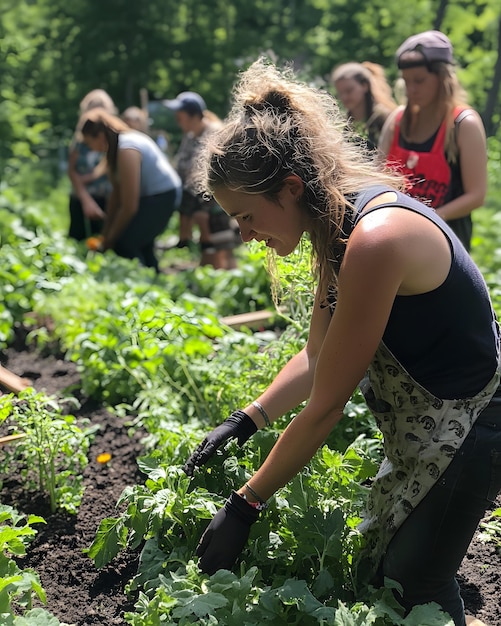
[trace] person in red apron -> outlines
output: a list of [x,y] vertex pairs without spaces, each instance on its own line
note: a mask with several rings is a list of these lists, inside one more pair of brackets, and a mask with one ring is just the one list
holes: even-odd
[[485,132],[480,116],[469,106],[454,70],[453,48],[447,36],[439,31],[427,31],[407,38],[397,51],[397,64],[406,88],[407,103],[390,115],[381,133],[379,147],[389,166],[395,168],[406,176],[408,181],[408,193],[433,207],[442,218],[447,221],[469,252],[471,246],[472,228],[471,212],[483,204],[487,187],[487,154]]
[[487,414],[500,380],[500,349],[498,325],[481,272],[449,226],[429,207],[402,193],[403,179],[395,173],[384,171],[343,132],[342,114],[330,94],[297,81],[291,73],[259,60],[243,73],[227,123],[212,136],[202,155],[206,190],[238,222],[243,242],[260,241],[274,254],[286,257],[298,247],[305,233],[310,238],[318,282],[307,345],[293,357],[258,398],[232,414],[209,433],[185,463],[184,470],[189,476],[205,465],[220,446],[234,437],[241,446],[258,430],[305,403],[280,436],[266,459],[246,483],[235,489],[207,527],[196,550],[201,570],[209,574],[232,567],[246,544],[251,526],[269,505],[268,500],[307,465],[343,415],[344,407],[359,386],[384,436],[384,460],[373,484],[360,530],[367,539],[363,563],[376,581],[381,574],[399,582],[403,588],[402,604],[407,609],[434,601],[453,617],[455,626],[465,626],[464,609],[455,575],[480,520],[501,488],[501,410],[494,405]]

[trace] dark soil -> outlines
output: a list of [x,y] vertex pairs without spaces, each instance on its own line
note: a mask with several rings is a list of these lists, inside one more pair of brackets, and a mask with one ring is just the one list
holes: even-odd
[[[98,570],[91,559],[82,552],[94,539],[99,523],[103,518],[117,516],[116,504],[125,486],[144,482],[145,476],[138,471],[136,460],[144,451],[141,444],[141,432],[130,436],[125,421],[114,416],[101,406],[83,401],[81,408],[68,407],[68,413],[100,425],[89,451],[89,462],[84,471],[85,492],[77,516],[64,513],[51,514],[46,501],[24,492],[23,487],[15,477],[5,477],[0,497],[1,502],[12,506],[21,512],[41,515],[48,523],[36,525],[37,535],[29,547],[27,556],[19,561],[20,567],[34,569],[38,573],[47,596],[46,608],[62,622],[77,626],[125,625],[124,612],[133,610],[134,598],[128,599],[124,591],[125,585],[136,574],[139,552],[119,554],[110,565]],[[75,364],[53,356],[42,357],[33,352],[9,349],[1,363],[13,373],[31,380],[35,390],[62,397],[63,390],[70,388],[72,396],[79,398],[79,377]],[[102,452],[109,452],[113,457],[108,464],[99,464],[95,458]]]
[[[87,418],[101,427],[94,440],[89,453],[89,463],[84,473],[85,491],[82,504],[76,516],[64,514],[51,515],[45,503],[24,493],[21,484],[13,477],[4,477],[3,488],[0,492],[0,502],[13,506],[22,512],[41,515],[47,521],[47,525],[37,525],[38,532],[20,566],[34,568],[38,573],[47,596],[46,608],[63,622],[77,626],[98,626],[125,625],[124,612],[133,610],[134,598],[128,598],[124,591],[125,585],[135,574],[139,556],[138,552],[121,554],[109,565],[98,571],[82,550],[88,547],[94,538],[99,523],[103,518],[116,516],[116,503],[125,486],[144,482],[144,476],[137,471],[136,458],[142,454],[141,432],[130,436],[125,422],[115,417],[103,408],[84,400],[80,410],[68,411],[77,416]],[[490,626],[501,626],[501,554],[492,543],[482,543],[475,537],[459,571],[459,579],[467,612],[476,616]],[[31,379],[36,390],[58,395],[69,387],[75,397],[79,398],[79,375],[74,364],[53,356],[43,357],[32,351],[11,348],[3,355],[2,364],[17,375]],[[112,453],[112,460],[106,465],[99,464],[95,458],[102,452]],[[501,507],[501,496],[496,504]]]

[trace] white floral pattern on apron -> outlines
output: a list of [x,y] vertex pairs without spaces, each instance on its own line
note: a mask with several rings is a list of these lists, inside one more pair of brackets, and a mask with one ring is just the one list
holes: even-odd
[[478,416],[489,402],[497,387],[500,379],[499,334],[498,330],[498,368],[490,382],[474,397],[455,400],[439,399],[417,383],[385,345],[381,343],[360,387],[369,408],[374,415],[384,438],[385,457],[371,487],[364,518],[359,527],[366,538],[365,558],[369,559],[373,567],[377,567],[393,535],[441,476],[466,438]]

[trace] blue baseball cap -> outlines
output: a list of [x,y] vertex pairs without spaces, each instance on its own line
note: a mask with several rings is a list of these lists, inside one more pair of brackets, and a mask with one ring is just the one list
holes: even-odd
[[164,106],[174,111],[184,111],[191,115],[199,114],[201,115],[207,109],[205,101],[198,93],[187,91],[177,95],[175,99],[163,101]]

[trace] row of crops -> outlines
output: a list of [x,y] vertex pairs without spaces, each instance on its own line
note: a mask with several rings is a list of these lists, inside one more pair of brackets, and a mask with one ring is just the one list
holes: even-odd
[[[257,332],[230,329],[220,321],[223,316],[272,307],[263,251],[257,245],[242,251],[238,270],[219,272],[206,267],[155,275],[151,271],[111,254],[89,254],[82,245],[69,242],[63,232],[48,228],[45,209],[20,202],[10,192],[0,196],[1,239],[0,244],[0,349],[11,344],[20,328],[28,332],[28,341],[42,351],[56,350],[78,365],[84,395],[104,404],[134,427],[147,431],[147,454],[137,461],[145,477],[144,483],[127,488],[119,500],[117,517],[102,520],[88,554],[98,568],[110,562],[122,550],[141,548],[140,567],[125,591],[137,599],[134,612],[126,613],[125,622],[134,626],[198,624],[202,626],[304,625],[386,625],[429,626],[450,624],[435,604],[415,608],[406,618],[391,591],[391,580],[384,589],[371,589],[356,572],[357,558],[363,541],[357,529],[370,478],[374,476],[381,456],[381,445],[374,423],[358,393],[346,407],[345,417],[307,467],[276,495],[268,513],[252,528],[250,540],[235,571],[219,571],[210,578],[199,571],[194,553],[200,534],[228,494],[248,479],[261,463],[292,414],[256,434],[243,450],[231,442],[205,469],[189,479],[182,470],[183,463],[208,430],[232,411],[254,399],[305,341],[312,295],[307,260],[299,253],[280,265],[281,275],[294,282],[294,297],[284,297],[282,314],[276,318],[277,331]],[[4,432],[23,432],[26,436],[0,458],[0,475],[7,476],[11,467],[19,467],[27,489],[38,489],[49,497],[52,510],[77,511],[82,495],[81,477],[92,429],[63,412],[57,401],[28,389],[18,396],[5,395],[0,398],[0,423]],[[46,600],[37,573],[19,568],[15,557],[24,554],[41,520],[0,504],[0,621],[7,626],[57,626],[60,622],[45,609],[31,608],[33,596]],[[481,248],[489,264],[487,275],[497,305],[499,300],[497,267],[501,265],[496,246],[486,239]],[[479,227],[479,238],[494,224],[490,212]],[[497,538],[495,519],[490,526]]]

